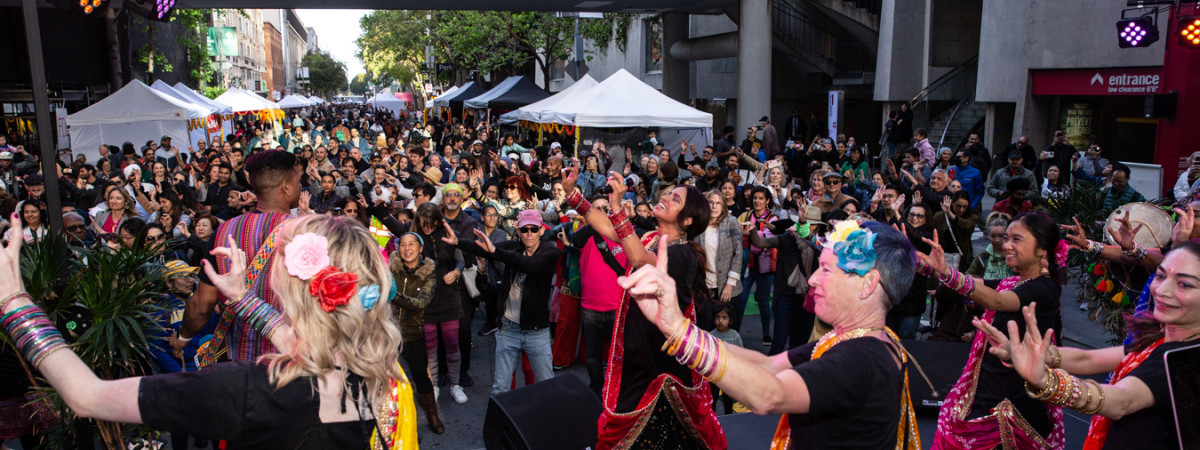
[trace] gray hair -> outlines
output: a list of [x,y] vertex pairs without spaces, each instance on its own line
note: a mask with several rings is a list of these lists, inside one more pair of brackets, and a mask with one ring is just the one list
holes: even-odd
[[880,282],[886,294],[888,302],[886,304],[889,310],[899,304],[909,291],[915,274],[917,259],[914,247],[906,236],[892,227],[879,222],[869,221],[864,223],[860,226],[876,234],[873,248],[876,255],[876,262],[874,267],[880,274]]

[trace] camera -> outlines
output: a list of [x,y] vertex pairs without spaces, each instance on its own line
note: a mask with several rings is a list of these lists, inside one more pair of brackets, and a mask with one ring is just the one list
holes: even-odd
[[610,186],[606,184],[606,185],[602,186],[597,189],[596,189],[595,193],[599,195],[608,195],[612,193],[613,193],[613,188]]

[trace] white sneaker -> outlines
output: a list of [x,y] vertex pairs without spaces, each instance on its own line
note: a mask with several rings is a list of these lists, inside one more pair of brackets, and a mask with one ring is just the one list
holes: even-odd
[[450,389],[450,393],[455,402],[459,404],[465,404],[468,400],[467,396],[460,385],[452,385]]

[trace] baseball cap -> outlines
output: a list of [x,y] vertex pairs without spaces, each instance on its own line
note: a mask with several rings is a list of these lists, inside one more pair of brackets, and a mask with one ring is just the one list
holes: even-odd
[[166,140],[170,140],[173,139],[169,136],[165,135],[160,138],[160,141]]
[[472,142],[471,146],[478,145],[482,145],[483,143],[483,141],[477,139]]
[[842,178],[842,175],[834,171],[829,171],[824,174],[822,178],[826,179],[834,177],[838,178]]
[[712,160],[707,163],[705,167],[707,169],[719,169],[720,167],[718,163],[714,160]]
[[556,148],[560,148],[562,147],[560,143],[558,142],[554,142],[550,144],[550,148],[552,149]]
[[759,121],[762,122],[769,122],[769,117],[767,116],[762,116]]
[[37,185],[44,185],[44,177],[40,174],[35,173],[29,175],[24,178],[24,183],[26,186]]
[[528,210],[524,210],[519,213],[517,217],[517,223],[518,227],[524,227],[530,225],[535,225],[542,226],[542,218],[540,212],[530,209]]
[[170,279],[172,278],[187,277],[195,275],[198,272],[199,268],[191,266],[180,260],[172,260],[165,264],[166,273],[165,273],[164,278]]
[[1018,150],[1013,150],[1008,153],[1008,158],[1011,159],[1021,159],[1022,155],[1020,151]]
[[631,174],[625,178],[626,186],[633,186],[638,184],[642,181],[639,176],[635,174]]
[[0,160],[12,160],[14,156],[13,157],[13,153],[8,151],[3,151],[5,152],[0,152]]

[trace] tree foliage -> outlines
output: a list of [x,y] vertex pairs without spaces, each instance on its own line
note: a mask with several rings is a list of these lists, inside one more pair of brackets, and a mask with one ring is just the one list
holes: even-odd
[[[361,19],[363,34],[357,41],[359,57],[370,72],[387,75],[406,85],[417,79],[424,70],[426,45],[432,45],[437,62],[453,64],[455,68],[477,70],[483,73],[501,72],[521,73],[531,61],[547,80],[556,59],[568,59],[572,51],[575,19],[570,17],[556,17],[551,13],[511,11],[418,11],[393,10],[373,12]],[[623,51],[626,32],[632,17],[627,14],[606,14],[603,19],[581,19],[581,35],[599,49],[606,49],[610,40],[615,40],[618,48]]]
[[310,51],[302,59],[301,66],[309,68],[309,80],[311,88],[319,95],[328,96],[342,90],[347,84],[346,70],[344,63],[338,61],[326,52],[316,51]]
[[366,74],[361,73],[354,76],[349,83],[348,88],[349,93],[353,95],[359,95],[367,91],[368,87],[368,79]]

